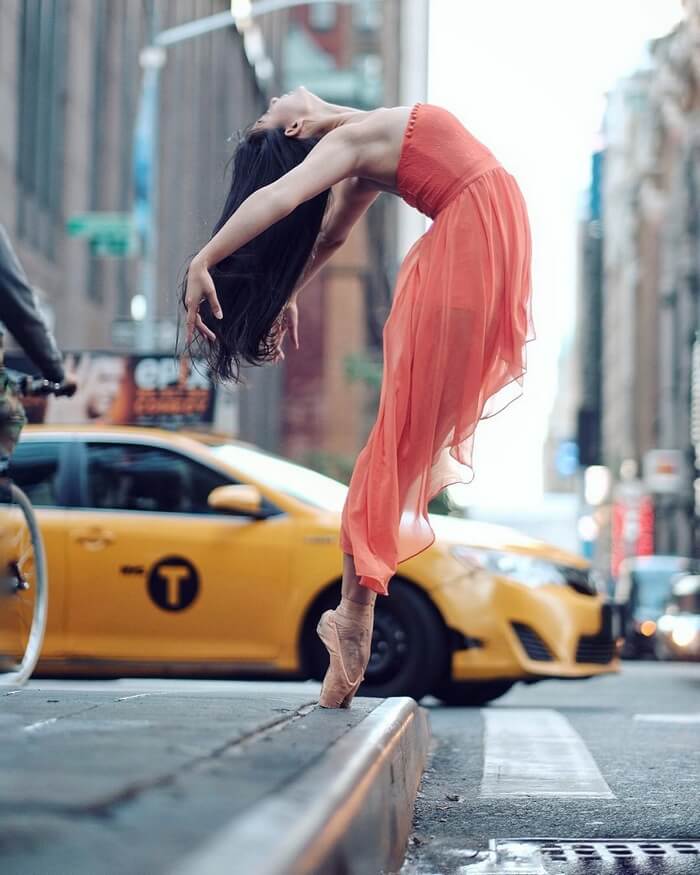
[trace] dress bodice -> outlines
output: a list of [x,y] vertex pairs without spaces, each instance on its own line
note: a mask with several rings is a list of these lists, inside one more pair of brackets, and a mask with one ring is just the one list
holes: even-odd
[[412,108],[404,135],[397,171],[397,185],[399,193],[406,202],[431,218],[435,217],[459,192],[480,175],[501,165],[491,151],[467,130],[451,112],[436,105],[417,103]]

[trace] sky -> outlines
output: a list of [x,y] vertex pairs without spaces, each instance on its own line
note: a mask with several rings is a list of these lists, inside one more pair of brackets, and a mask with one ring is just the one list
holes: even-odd
[[682,0],[466,0],[430,0],[429,72],[428,101],[449,108],[475,136],[487,145],[518,181],[528,205],[533,237],[533,312],[537,338],[527,346],[527,367],[523,396],[493,418],[478,423],[474,446],[475,479],[468,486],[451,490],[462,504],[527,506],[542,499],[543,487],[542,456],[557,385],[558,358],[562,344],[572,341],[575,320],[576,228],[582,191],[588,186],[591,153],[595,147],[604,108],[604,95],[618,78],[645,64],[645,41],[668,32],[682,17]]

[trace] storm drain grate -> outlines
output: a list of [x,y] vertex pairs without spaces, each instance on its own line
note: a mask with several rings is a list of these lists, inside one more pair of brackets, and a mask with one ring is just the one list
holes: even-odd
[[[700,840],[648,839],[581,839],[575,840],[541,839],[531,843],[537,845],[547,872],[602,873],[666,873],[691,873],[700,872]],[[556,864],[565,864],[565,869],[557,868]],[[520,839],[525,845],[529,842]]]
[[662,860],[666,864],[689,863],[692,859],[697,867],[686,871],[700,871],[700,841],[696,840],[601,840],[589,840],[565,841],[553,840],[540,840],[536,842],[545,861],[573,864],[588,860],[608,864],[642,864],[653,859]]
[[[487,850],[455,849],[451,852],[461,859],[459,867],[447,870],[462,875],[700,875],[700,840],[646,839],[566,839],[540,838],[492,839]],[[426,871],[434,872],[429,869],[408,870],[406,874]]]

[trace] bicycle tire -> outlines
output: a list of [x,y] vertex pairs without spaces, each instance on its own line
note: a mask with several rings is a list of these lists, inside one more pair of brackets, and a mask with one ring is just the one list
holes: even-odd
[[[24,652],[19,653],[20,658],[10,669],[4,670],[0,664],[0,687],[12,686],[17,687],[23,685],[33,674],[40,656],[43,644],[46,626],[48,607],[48,585],[45,554],[42,538],[31,502],[22,490],[12,483],[10,489],[10,507],[15,505],[23,515],[19,525],[26,524],[27,538],[16,539],[24,546],[9,558],[17,560],[13,570],[20,572],[18,577],[14,584],[26,583],[30,589],[34,585],[34,595],[26,646],[20,645]],[[13,593],[9,589],[0,598],[19,599],[26,590],[17,585]],[[22,606],[17,602],[14,606],[7,602],[5,609],[20,611]],[[26,551],[31,549],[31,555]]]

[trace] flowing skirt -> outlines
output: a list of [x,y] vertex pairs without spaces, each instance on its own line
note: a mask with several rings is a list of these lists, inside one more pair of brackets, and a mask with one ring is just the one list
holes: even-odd
[[400,266],[392,308],[383,330],[384,366],[378,414],[366,443],[356,460],[342,516],[340,547],[352,557],[361,584],[385,596],[398,564],[428,548],[436,540],[428,518],[427,504],[447,485],[472,482],[475,476],[472,461],[475,428],[480,420],[492,417],[523,394],[523,379],[527,369],[526,344],[536,337],[532,314],[531,273],[532,244],[526,205],[515,178],[500,166],[474,179],[441,210],[426,233],[415,243]]

